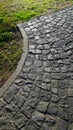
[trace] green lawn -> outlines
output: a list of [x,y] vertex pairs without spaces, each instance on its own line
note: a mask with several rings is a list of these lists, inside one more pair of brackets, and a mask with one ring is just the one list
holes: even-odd
[[34,3],[34,0],[0,0],[3,2],[0,2],[0,15],[1,19],[0,17],[1,21],[6,18],[7,20],[10,19],[14,21],[27,20],[30,18],[32,18],[32,17],[40,15],[41,13],[45,13],[53,10],[54,11],[64,7],[68,5],[73,4],[73,0],[36,0]]
[[20,22],[29,20],[31,18],[41,15],[41,14],[50,13],[54,11],[56,11],[65,7],[69,5],[73,4],[73,0],[35,0],[37,1],[31,0],[0,0],[0,87],[2,84],[7,78],[12,73],[16,66],[20,57],[22,48],[21,43],[22,43],[20,39],[21,39],[20,35],[16,27],[16,24]]

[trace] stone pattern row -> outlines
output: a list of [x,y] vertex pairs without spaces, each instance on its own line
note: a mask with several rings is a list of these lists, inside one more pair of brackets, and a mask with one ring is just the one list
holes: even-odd
[[0,130],[73,130],[73,6],[69,8],[68,8],[52,14],[53,15],[47,15],[41,16],[27,22],[22,25],[26,32],[28,36],[29,40],[28,54],[25,62],[21,72],[17,78],[12,85],[0,100]]

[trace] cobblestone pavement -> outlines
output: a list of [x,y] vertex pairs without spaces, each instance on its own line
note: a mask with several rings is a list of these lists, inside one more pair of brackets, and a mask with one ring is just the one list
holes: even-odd
[[51,15],[44,15],[29,21],[30,22],[23,23],[22,27],[26,30],[29,40],[29,48],[27,57],[24,65],[21,72],[18,77],[0,100],[0,130],[73,130],[73,6],[70,7],[65,9],[58,12],[54,13]]

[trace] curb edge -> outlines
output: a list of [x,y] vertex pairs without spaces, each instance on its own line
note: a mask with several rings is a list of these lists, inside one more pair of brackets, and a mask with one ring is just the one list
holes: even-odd
[[15,70],[11,76],[9,78],[0,89],[0,98],[1,98],[11,85],[19,74],[20,73],[26,58],[28,51],[28,38],[26,33],[22,26],[22,23],[18,24],[17,25],[17,26],[21,34],[23,39],[23,43],[22,54],[17,66]]

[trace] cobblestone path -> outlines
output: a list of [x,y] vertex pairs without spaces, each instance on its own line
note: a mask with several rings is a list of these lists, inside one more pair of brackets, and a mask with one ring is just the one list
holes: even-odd
[[73,6],[71,6],[71,7],[52,14],[53,15],[47,15],[41,16],[30,21],[22,24],[23,28],[26,30],[29,40],[29,47],[28,54],[26,58],[26,60],[21,72],[18,77],[6,92],[2,98],[0,100],[0,130],[73,130]]

